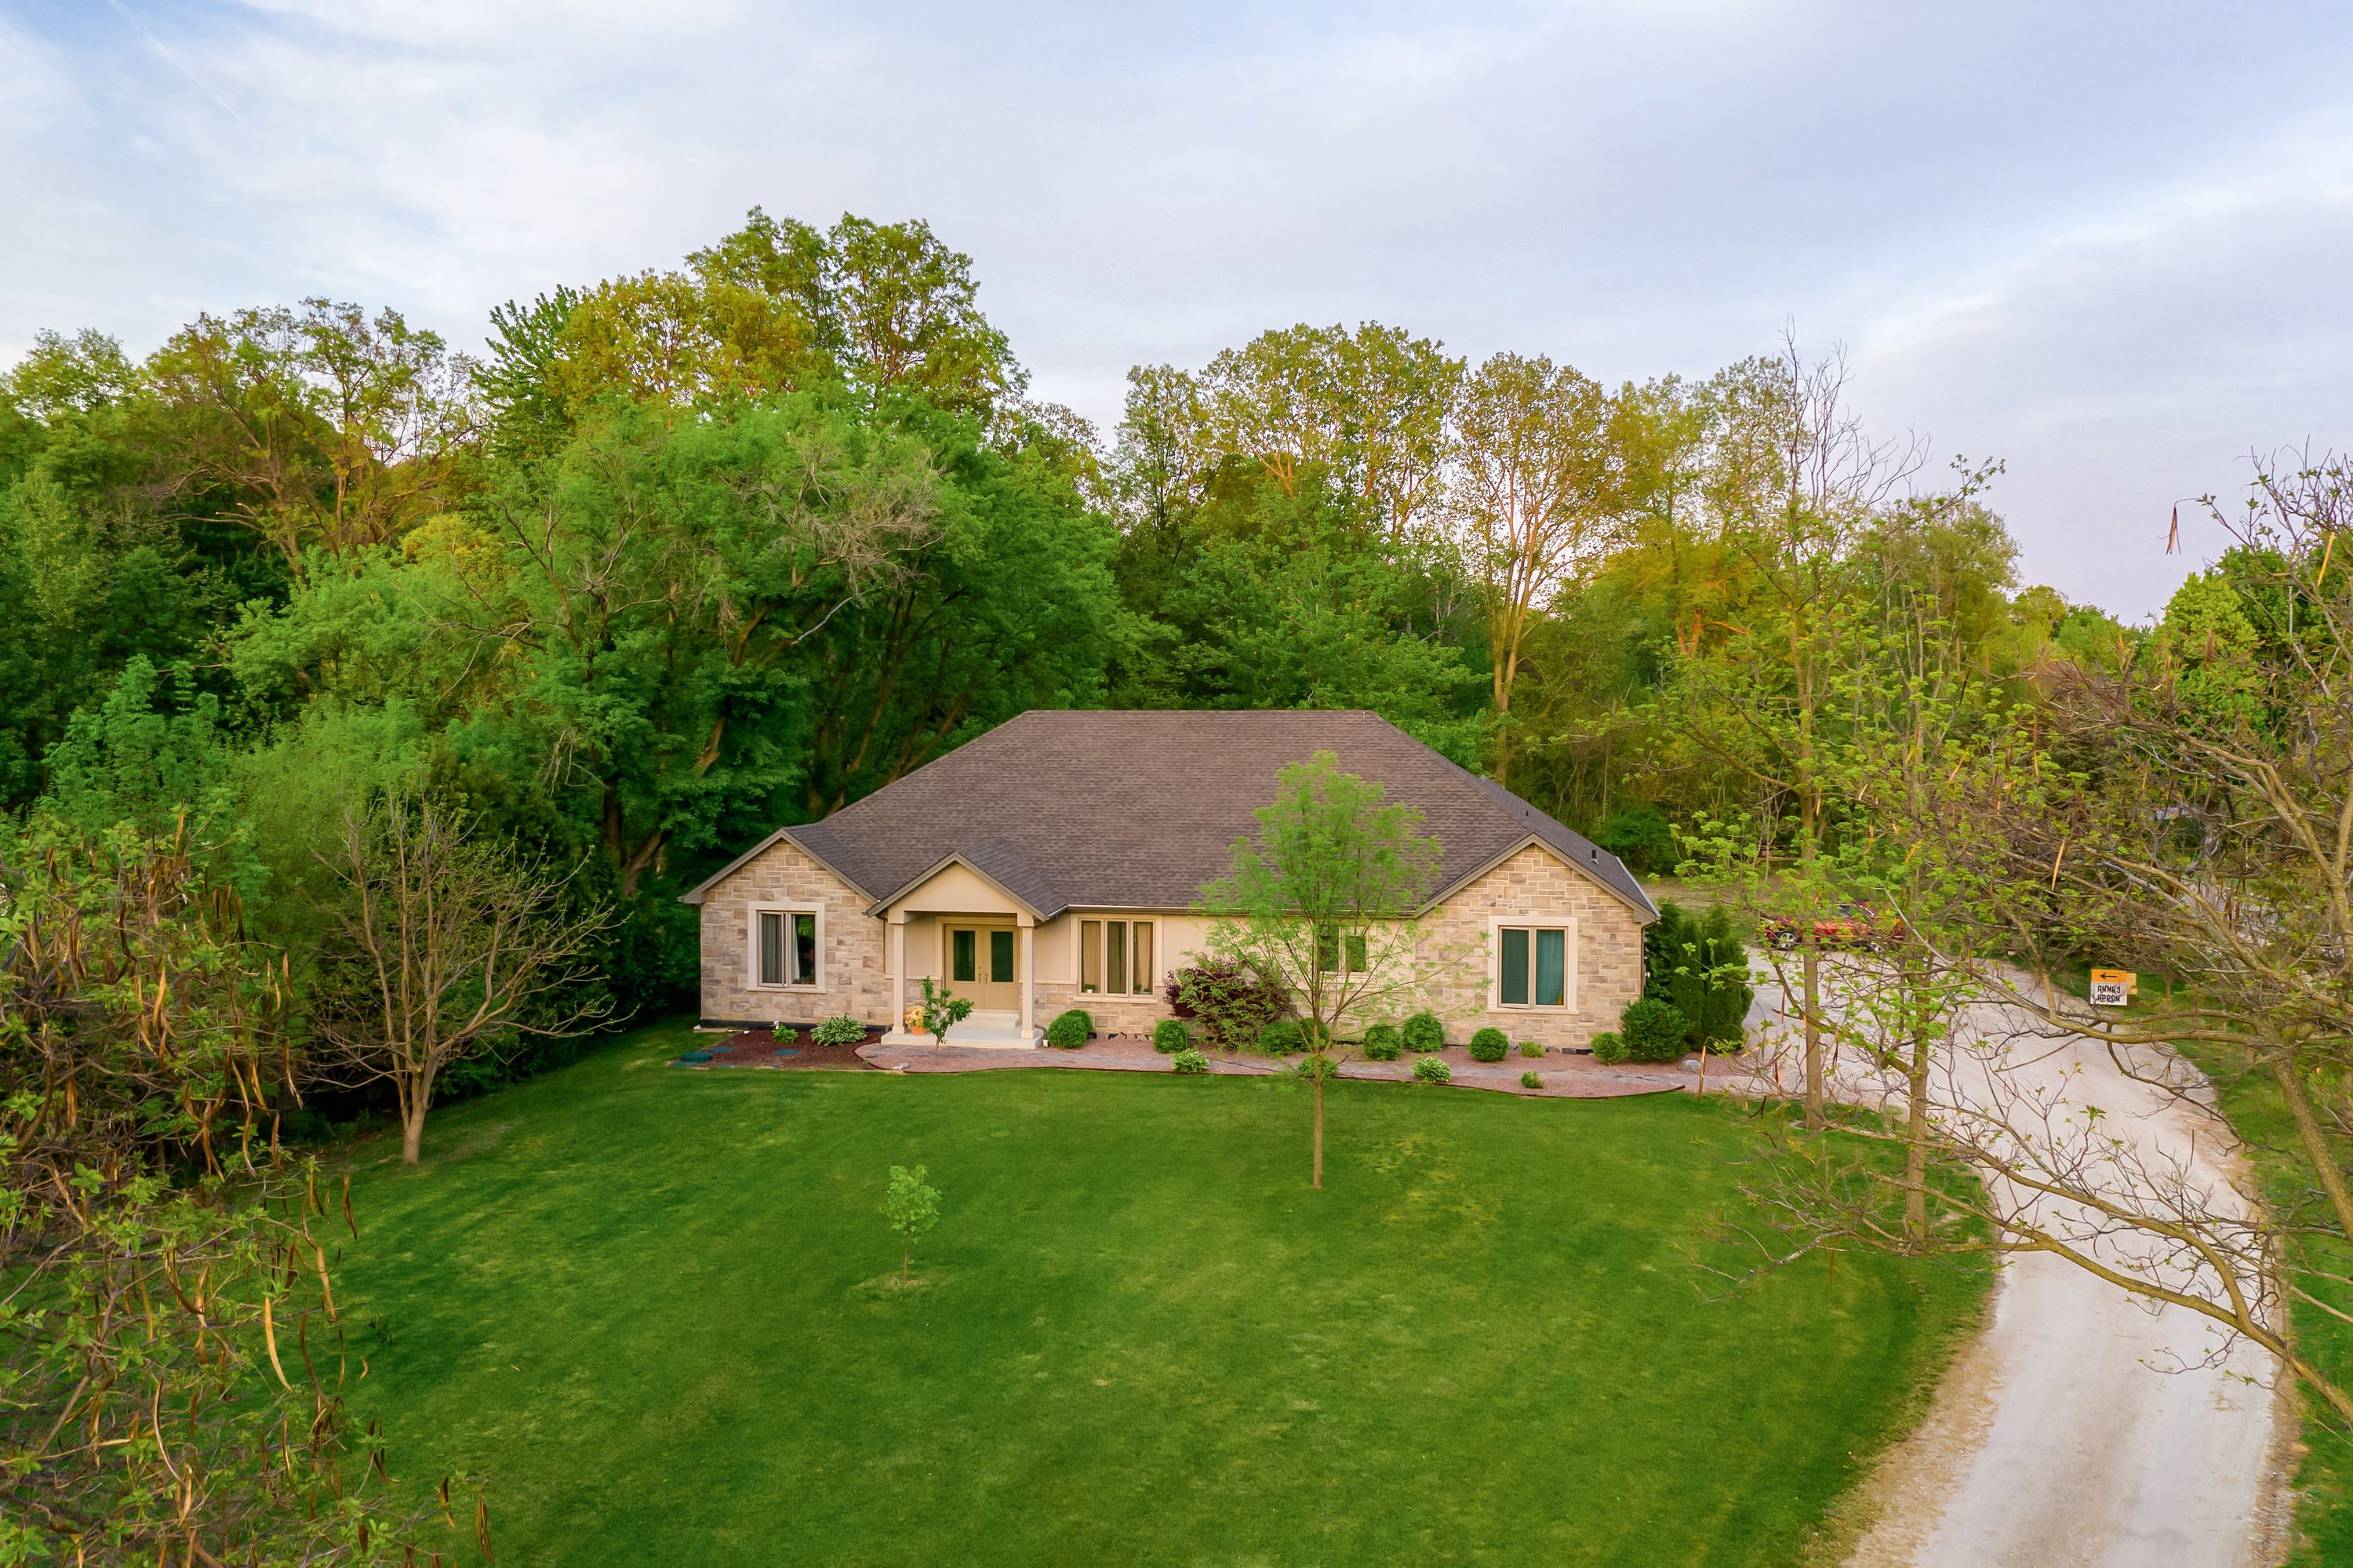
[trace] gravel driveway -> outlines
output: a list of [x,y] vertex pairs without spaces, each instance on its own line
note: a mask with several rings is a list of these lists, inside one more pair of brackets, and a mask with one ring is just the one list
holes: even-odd
[[[1988,1327],[1954,1363],[1927,1420],[1884,1459],[1866,1490],[1884,1510],[1850,1561],[1865,1568],[2266,1568],[2284,1557],[2286,1501],[2281,1481],[2295,1442],[2290,1401],[2274,1398],[2273,1358],[2242,1342],[2215,1368],[2196,1367],[2222,1340],[2220,1327],[2175,1307],[2151,1312],[2137,1299],[2054,1255],[2030,1253],[2003,1264]],[[2013,1046],[2004,1074],[2075,1106],[2098,1106],[2104,1128],[2146,1152],[2183,1157],[2225,1188],[2236,1175],[2223,1123],[2119,1068],[2101,1045],[2073,1036]],[[2003,1035],[2010,1015],[1988,1005],[1971,1010],[1969,1022],[1983,1039]],[[1879,1086],[1866,1074],[1841,1074],[1841,1097],[1877,1100]],[[2135,1075],[2166,1067],[2153,1053],[2133,1062]],[[1962,1088],[1974,1068],[1965,1060],[1954,1083]],[[2190,1070],[2176,1058],[2169,1066],[2179,1082]]]

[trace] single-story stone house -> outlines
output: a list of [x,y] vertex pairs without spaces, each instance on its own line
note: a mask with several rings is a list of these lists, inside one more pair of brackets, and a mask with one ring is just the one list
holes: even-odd
[[1419,916],[1437,942],[1482,950],[1487,973],[1440,1008],[1454,1041],[1488,1023],[1552,1046],[1581,1045],[1615,1022],[1642,986],[1641,931],[1659,913],[1622,863],[1490,780],[1464,770],[1371,712],[1029,711],[818,822],[778,829],[681,898],[701,907],[702,1018],[707,1026],[807,1025],[838,1013],[898,1031],[928,974],[976,1004],[951,1039],[1027,1046],[1062,1009],[1083,1006],[1102,1033],[1143,1033],[1170,1012],[1162,994],[1167,975],[1207,943],[1198,889],[1227,872],[1233,841],[1255,829],[1252,810],[1274,800],[1280,768],[1330,750],[1344,770],[1384,784],[1389,800],[1417,806],[1443,851],[1431,897]]

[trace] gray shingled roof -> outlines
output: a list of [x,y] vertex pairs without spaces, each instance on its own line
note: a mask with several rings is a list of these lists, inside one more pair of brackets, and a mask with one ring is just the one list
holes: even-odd
[[1657,910],[1620,861],[1490,780],[1465,771],[1373,713],[1359,711],[1037,711],[1026,713],[819,822],[784,829],[683,897],[691,903],[778,835],[792,840],[878,904],[953,858],[960,858],[1044,918],[1070,907],[1181,909],[1196,903],[1200,886],[1227,871],[1233,840],[1254,828],[1251,811],[1274,799],[1281,767],[1331,750],[1344,770],[1384,784],[1389,801],[1419,806],[1443,851],[1434,894],[1441,895],[1535,837],[1650,920]]

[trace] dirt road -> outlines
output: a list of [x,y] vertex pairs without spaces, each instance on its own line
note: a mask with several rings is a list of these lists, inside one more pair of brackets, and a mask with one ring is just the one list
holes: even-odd
[[[1851,1561],[1861,1568],[2267,1568],[2282,1556],[2273,1360],[2242,1342],[2216,1368],[2199,1365],[2222,1345],[2220,1329],[2177,1307],[2152,1312],[2121,1290],[2054,1256],[2030,1254],[2004,1265],[1988,1327],[1955,1365],[1926,1423],[1884,1461],[1870,1489],[1884,1510]],[[2000,1071],[2071,1107],[2097,1106],[2103,1128],[2147,1155],[2180,1157],[2224,1191],[2235,1172],[2221,1122],[2136,1077],[2168,1068],[2162,1057],[2128,1058],[2129,1075],[2092,1042],[2073,1038],[2011,1045]],[[2000,1010],[1984,1006],[1968,1020],[1981,1039],[2002,1039],[2013,1021]],[[1877,1100],[1879,1082],[1851,1066],[1840,1075],[1841,1097]],[[1947,1088],[1970,1094],[1970,1075],[1991,1069],[1962,1061]]]

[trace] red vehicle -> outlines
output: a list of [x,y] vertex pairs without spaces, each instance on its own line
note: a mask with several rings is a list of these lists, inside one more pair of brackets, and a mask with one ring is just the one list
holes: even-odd
[[[1814,939],[1823,950],[1855,949],[1883,953],[1900,945],[1907,935],[1901,919],[1883,921],[1869,904],[1841,903],[1832,916],[1813,922]],[[1758,938],[1766,945],[1780,951],[1795,950],[1800,945],[1799,924],[1782,916],[1771,916],[1759,923]]]

